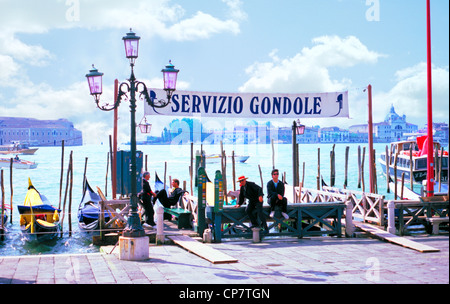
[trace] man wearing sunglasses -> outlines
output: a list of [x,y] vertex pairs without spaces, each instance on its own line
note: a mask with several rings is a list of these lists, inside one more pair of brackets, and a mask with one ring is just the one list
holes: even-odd
[[272,179],[267,184],[267,190],[268,194],[269,204],[271,208],[270,217],[274,218],[275,210],[275,206],[280,206],[282,211],[282,215],[285,219],[289,219],[287,212],[287,199],[284,195],[285,191],[284,183],[281,181],[279,181],[279,169],[272,169]]

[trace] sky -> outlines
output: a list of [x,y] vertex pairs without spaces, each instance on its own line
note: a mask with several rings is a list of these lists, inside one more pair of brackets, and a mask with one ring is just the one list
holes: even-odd
[[[54,119],[65,118],[73,122],[76,128],[82,130],[85,144],[107,143],[113,127],[113,113],[97,110],[85,77],[93,65],[104,73],[102,103],[112,103],[115,78],[122,82],[130,77],[129,63],[125,56],[122,38],[131,28],[140,38],[139,57],[136,62],[135,76],[149,87],[163,88],[161,69],[171,60],[179,71],[177,89],[210,92],[293,93],[349,91],[350,118],[302,119],[302,124],[347,128],[352,125],[368,123],[367,85],[371,84],[373,89],[373,122],[382,122],[393,104],[398,115],[406,115],[407,121],[423,128],[426,124],[427,103],[426,0],[156,0],[136,0],[132,1],[102,0],[0,0],[0,116],[29,117],[40,119]],[[449,0],[431,0],[431,13],[433,122],[449,122]],[[130,121],[129,105],[122,102],[119,112],[119,142],[128,142]],[[158,136],[165,125],[175,117],[146,116],[153,125],[151,136]],[[213,128],[246,122],[231,118],[218,122],[208,124]],[[287,127],[292,124],[291,119],[279,118],[273,124]],[[143,117],[143,103],[139,100],[136,117],[137,124]]]

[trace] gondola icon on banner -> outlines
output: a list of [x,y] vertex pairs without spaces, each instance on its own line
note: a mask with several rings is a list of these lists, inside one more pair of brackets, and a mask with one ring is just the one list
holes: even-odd
[[335,102],[339,103],[339,110],[337,114],[330,117],[334,117],[339,115],[343,107],[343,94],[339,94],[337,98],[337,101]]

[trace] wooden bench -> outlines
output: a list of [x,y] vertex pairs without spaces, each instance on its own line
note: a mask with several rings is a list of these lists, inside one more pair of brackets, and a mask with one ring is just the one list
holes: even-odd
[[[419,198],[419,201],[395,201],[395,208],[398,209],[397,217],[398,221],[398,227],[400,235],[404,235],[410,226],[415,225],[424,225],[427,229],[426,224],[433,224],[433,234],[439,227],[439,223],[446,222],[444,218],[448,219],[449,207],[449,202],[447,197],[433,197],[432,199],[428,198]],[[436,221],[436,225],[432,223]]]
[[187,228],[185,229],[190,229],[192,228],[191,221],[191,212],[188,210],[180,208],[164,208],[164,212],[172,215],[176,217],[178,225],[178,229],[182,229]]
[[[288,204],[287,209],[287,213],[291,219],[287,220],[278,216],[277,212],[273,219],[269,217],[270,207],[265,205],[263,207],[263,212],[265,215],[269,230],[278,226],[278,231],[272,231],[265,235],[280,236],[295,236],[301,238],[307,236],[334,235],[341,237],[341,219],[346,205],[342,202],[335,202],[331,203],[312,203]],[[253,234],[250,228],[250,220],[244,207],[227,206],[218,212],[214,212],[214,208],[210,207],[206,209],[206,215],[209,220],[210,224],[214,226],[214,236],[216,242],[221,242],[221,238],[239,238],[237,237],[251,238]],[[322,229],[317,229],[319,224]],[[223,228],[223,224],[229,225]]]
[[442,223],[449,223],[449,217],[430,217],[432,218],[427,218],[427,220],[432,226],[432,234],[439,234],[439,225]]

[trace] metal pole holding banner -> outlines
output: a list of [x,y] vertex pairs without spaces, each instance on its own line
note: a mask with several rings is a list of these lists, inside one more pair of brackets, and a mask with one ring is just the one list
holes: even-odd
[[434,196],[434,184],[435,180],[434,175],[434,166],[433,151],[434,147],[433,140],[433,131],[432,108],[432,76],[431,53],[431,35],[430,4],[430,0],[427,0],[427,147],[428,151],[427,158],[427,181],[426,196],[429,197]]

